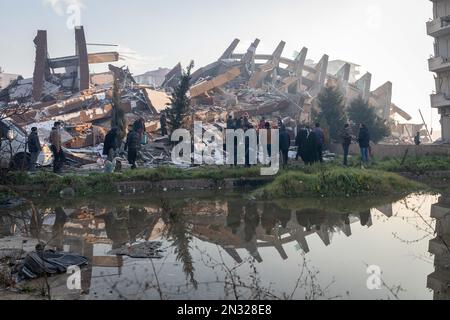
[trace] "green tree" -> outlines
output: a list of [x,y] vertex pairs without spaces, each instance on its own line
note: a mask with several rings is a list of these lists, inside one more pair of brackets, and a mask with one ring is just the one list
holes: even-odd
[[323,127],[329,129],[330,140],[340,141],[340,134],[344,126],[347,122],[347,120],[344,108],[344,98],[340,90],[337,86],[330,85],[326,85],[318,95],[317,100],[318,110],[313,111],[313,118],[317,122],[321,123]]
[[390,129],[388,125],[385,120],[377,116],[375,108],[371,107],[362,97],[360,97],[352,101],[347,111],[349,119],[356,124],[365,124],[369,131],[371,136],[371,140],[375,143],[380,142],[383,138],[387,137],[391,134]]
[[190,89],[191,72],[194,66],[194,62],[192,60],[186,71],[183,71],[183,74],[177,87],[175,88],[171,98],[171,106],[166,110],[167,116],[167,122],[168,126],[172,132],[182,127],[184,119],[188,115],[190,108],[190,100],[188,96],[188,93]]
[[126,125],[125,112],[121,103],[120,91],[119,86],[117,79],[114,82],[113,90],[112,107],[112,118],[111,125],[113,128],[117,128],[118,133],[117,137],[119,146],[124,139],[126,134]]

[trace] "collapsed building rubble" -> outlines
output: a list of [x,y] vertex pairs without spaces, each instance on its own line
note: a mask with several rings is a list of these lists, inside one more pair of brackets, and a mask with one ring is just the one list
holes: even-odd
[[[63,142],[70,160],[82,166],[101,166],[102,143],[110,127],[113,110],[113,87],[115,82],[119,84],[121,104],[128,124],[140,119],[144,120],[146,132],[151,142],[142,148],[141,159],[145,165],[170,164],[170,140],[159,135],[161,113],[171,104],[170,95],[183,73],[180,62],[171,70],[161,68],[156,72],[141,76],[137,82],[127,67],[118,67],[111,64],[120,60],[118,52],[89,53],[83,26],[75,30],[76,51],[74,56],[50,58],[47,43],[47,31],[39,30],[35,39],[36,55],[33,78],[27,79],[19,77],[0,92],[0,108],[15,106],[28,106],[27,112],[11,115],[8,120],[19,128],[15,136],[21,136],[22,145],[27,132],[33,127],[37,127],[42,142],[47,142],[53,122],[57,121],[64,122],[65,128]],[[190,96],[192,103],[192,113],[188,122],[197,121],[213,124],[223,129],[228,115],[232,114],[236,119],[247,115],[255,125],[263,118],[276,124],[281,120],[293,132],[297,123],[310,122],[317,95],[328,82],[338,85],[347,103],[360,96],[371,104],[376,110],[378,115],[391,124],[393,135],[388,141],[392,143],[413,143],[414,133],[423,131],[423,124],[404,124],[412,117],[392,102],[392,83],[388,82],[372,92],[371,85],[372,74],[367,73],[358,78],[358,65],[340,60],[330,61],[326,54],[316,63],[307,59],[308,49],[303,47],[294,60],[282,57],[286,43],[282,41],[271,55],[256,53],[260,40],[256,39],[244,54],[235,53],[239,40],[235,39],[217,61],[196,70],[191,76]],[[109,64],[107,72],[91,74],[88,67],[92,64]],[[41,157],[41,164],[49,163],[50,153],[47,147],[45,157]]]

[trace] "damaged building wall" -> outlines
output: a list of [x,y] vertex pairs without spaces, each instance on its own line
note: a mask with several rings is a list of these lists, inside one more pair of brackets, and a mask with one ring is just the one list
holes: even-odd
[[450,143],[450,61],[450,22],[448,18],[450,14],[450,0],[435,0],[433,3],[433,20],[427,23],[427,34],[435,39],[434,52],[434,56],[428,60],[429,70],[435,74],[436,86],[436,93],[431,95],[431,107],[437,109],[441,117],[442,139],[443,143]]

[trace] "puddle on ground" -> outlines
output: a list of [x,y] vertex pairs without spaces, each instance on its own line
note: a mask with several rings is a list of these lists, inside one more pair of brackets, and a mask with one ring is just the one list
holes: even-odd
[[[450,299],[446,286],[449,280],[448,262],[450,255],[446,239],[450,233],[450,196],[414,195],[398,201],[366,210],[357,198],[350,201],[348,207],[337,202],[321,209],[305,200],[287,203],[253,202],[237,198],[225,199],[215,197],[180,199],[123,199],[112,201],[85,201],[87,203],[58,205],[34,204],[35,211],[29,208],[0,215],[0,237],[19,236],[38,238],[48,243],[49,247],[86,256],[90,262],[89,266],[82,269],[81,280],[82,291],[70,291],[66,286],[67,275],[52,283],[52,295],[57,298],[104,299],[351,299]],[[162,259],[142,259],[110,255],[111,251],[128,245],[148,241],[162,241]]]

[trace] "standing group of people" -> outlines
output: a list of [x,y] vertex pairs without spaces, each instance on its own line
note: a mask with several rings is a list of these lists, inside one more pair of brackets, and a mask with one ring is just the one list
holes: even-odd
[[[124,149],[127,153],[127,159],[132,169],[136,169],[137,167],[136,163],[141,146],[143,142],[145,131],[145,125],[144,120],[141,119],[136,121],[133,125],[129,125],[128,132],[125,144]],[[120,136],[118,128],[112,128],[107,134],[105,138],[103,153],[104,156],[107,156],[108,161],[112,162],[119,152],[122,146],[123,142]]]
[[[55,122],[52,128],[49,136],[50,148],[54,158],[53,165],[53,173],[61,173],[66,159],[64,152],[62,148],[61,129],[61,122]],[[35,172],[39,156],[42,150],[42,146],[39,138],[38,131],[38,127],[33,127],[28,137],[27,142],[28,150],[30,154],[29,171],[31,172]]]
[[318,162],[323,162],[323,154],[325,143],[325,134],[319,123],[316,123],[314,128],[312,129],[308,126],[301,126],[298,131],[296,139],[297,153],[296,159],[297,161],[300,157],[304,163],[308,165],[312,165]]

